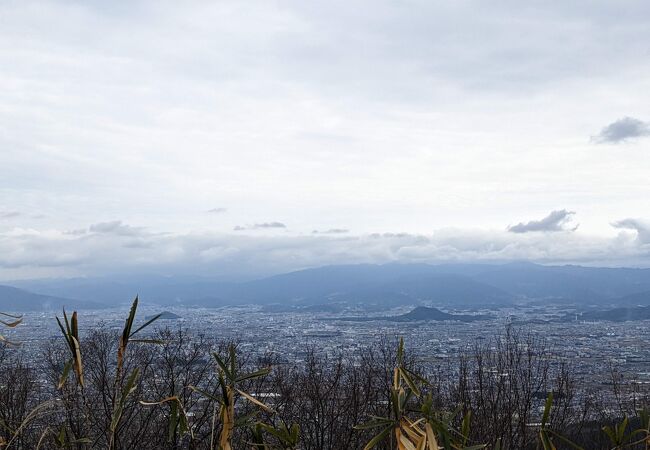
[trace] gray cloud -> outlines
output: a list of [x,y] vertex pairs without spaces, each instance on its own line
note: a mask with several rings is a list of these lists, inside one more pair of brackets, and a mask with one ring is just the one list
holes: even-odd
[[213,214],[221,214],[227,212],[227,208],[221,207],[217,207],[209,210],[206,212]]
[[643,244],[650,244],[650,223],[647,222],[640,219],[628,218],[612,223],[613,227],[621,229],[626,229],[636,231],[638,241]]
[[257,229],[278,228],[286,228],[286,224],[279,222],[264,222],[266,223],[262,223],[254,224],[252,228]]
[[[567,231],[565,225],[570,222],[575,212],[563,209],[561,210],[554,210],[547,216],[540,220],[533,220],[526,223],[521,222],[521,223],[508,227],[507,231],[514,233],[543,232],[550,232]],[[577,228],[577,224],[576,226],[569,231],[575,231]]]
[[263,223],[257,223],[252,225],[246,226],[236,226],[232,229],[235,231],[251,230],[270,229],[285,229],[287,228],[285,224],[280,222],[265,222]]
[[592,137],[592,141],[599,143],[619,143],[631,139],[650,136],[650,124],[635,118],[629,117],[624,117],[603,128],[598,135]]
[[0,211],[0,219],[10,219],[15,218],[21,216],[21,213],[18,211]]
[[82,235],[87,234],[88,230],[84,229],[73,229],[71,230],[66,230],[62,232],[65,235],[78,236]]
[[313,229],[312,234],[344,234],[349,233],[349,229],[337,228],[330,228],[332,229],[320,230],[314,230]]
[[144,234],[144,227],[133,227],[129,225],[124,224],[119,219],[114,221],[97,223],[90,226],[89,229],[90,232],[99,233],[113,234],[121,236],[136,236]]

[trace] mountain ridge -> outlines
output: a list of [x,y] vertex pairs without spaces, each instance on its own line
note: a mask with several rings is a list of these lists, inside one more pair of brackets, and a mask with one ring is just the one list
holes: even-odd
[[56,311],[61,310],[64,306],[70,309],[81,308],[99,308],[103,306],[92,302],[82,302],[72,299],[46,295],[38,294],[22,289],[11,286],[0,285],[0,311],[7,312],[14,311],[18,312],[31,311]]
[[138,294],[143,302],[152,304],[211,307],[250,304],[279,304],[302,307],[338,303],[371,304],[378,307],[426,304],[461,306],[476,305],[502,305],[533,299],[552,302],[601,305],[606,304],[617,305],[620,301],[650,304],[650,296],[645,296],[644,292],[650,292],[650,269],[618,268],[597,268],[571,265],[547,266],[526,262],[513,262],[504,264],[441,264],[407,263],[334,265],[300,270],[244,282],[232,282],[195,277],[128,276],[63,280],[22,280],[13,285],[47,296],[110,303],[128,301]]

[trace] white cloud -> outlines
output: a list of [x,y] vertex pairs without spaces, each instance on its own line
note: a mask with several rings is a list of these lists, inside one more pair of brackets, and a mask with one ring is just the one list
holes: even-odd
[[638,241],[643,244],[650,244],[650,223],[640,219],[628,218],[613,223],[612,226],[616,228],[632,230],[636,232]]

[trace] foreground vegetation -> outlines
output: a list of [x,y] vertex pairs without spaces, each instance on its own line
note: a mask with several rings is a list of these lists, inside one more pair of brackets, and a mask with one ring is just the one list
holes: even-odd
[[[394,449],[398,450],[475,449],[636,448],[650,450],[650,421],[644,408],[647,400],[644,392],[627,392],[618,374],[612,372],[612,394],[617,400],[617,411],[607,413],[598,392],[583,392],[577,387],[569,365],[541,339],[508,329],[491,341],[469,349],[450,380],[438,363],[428,363],[405,351],[403,342],[387,339],[362,354],[325,356],[307,345],[300,362],[280,364],[274,352],[254,360],[238,350],[236,343],[213,341],[183,329],[152,329],[157,316],[137,326],[137,298],[119,335],[107,328],[80,331],[80,319],[76,312],[57,319],[63,339],[47,344],[39,368],[25,363],[20,349],[0,336],[0,449],[11,449],[269,449]],[[11,316],[1,326],[16,327],[23,319]]]

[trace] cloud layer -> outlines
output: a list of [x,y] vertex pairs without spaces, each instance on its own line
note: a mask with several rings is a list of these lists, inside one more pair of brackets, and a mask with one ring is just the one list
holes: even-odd
[[277,235],[228,234],[211,232],[180,233],[155,233],[140,227],[133,227],[118,221],[96,224],[74,232],[15,229],[0,234],[0,279],[46,276],[98,275],[128,273],[190,274],[226,278],[251,277],[328,264],[407,262],[434,262],[452,261],[463,262],[528,260],[543,263],[567,263],[650,266],[650,228],[638,220],[626,219],[613,224],[622,232],[609,238],[571,233],[515,233],[508,231],[447,228],[428,234],[394,233],[377,233],[362,235],[335,234]]

